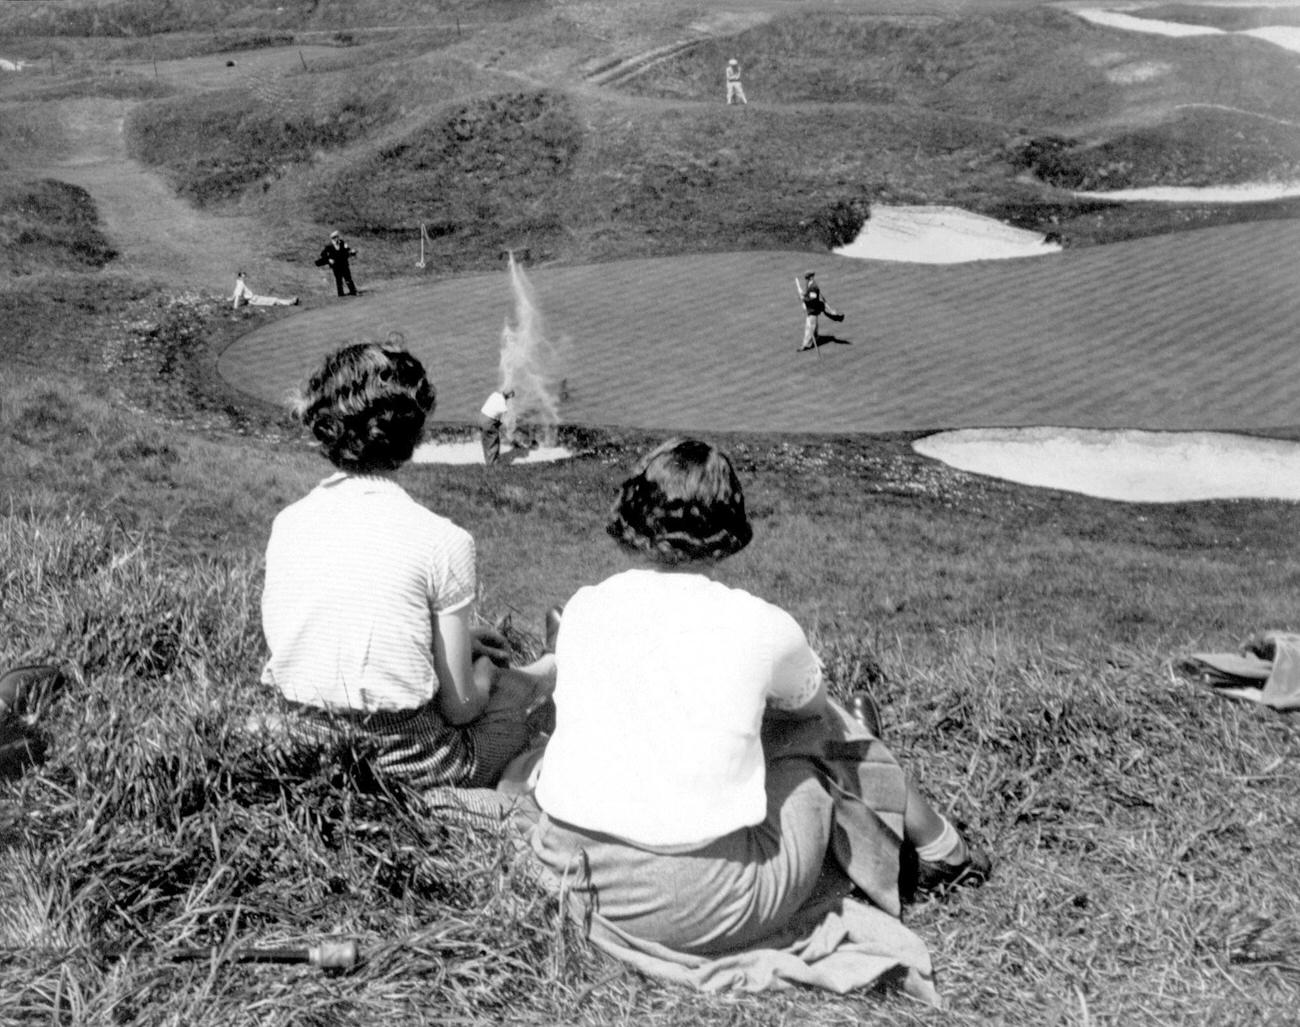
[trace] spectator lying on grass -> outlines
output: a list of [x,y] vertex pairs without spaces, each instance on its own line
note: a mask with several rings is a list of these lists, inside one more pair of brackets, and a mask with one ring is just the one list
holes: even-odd
[[493,663],[490,632],[472,631],[470,617],[477,589],[474,541],[466,531],[415,502],[391,476],[412,455],[436,396],[420,362],[401,348],[363,342],[332,353],[310,380],[295,409],[337,471],[275,517],[267,549],[262,618],[270,654],[262,679],[282,692],[291,734],[327,745],[346,739],[373,752],[377,771],[418,788],[495,785],[505,764],[531,742],[528,715],[553,689],[553,655],[520,669]]
[[298,297],[284,298],[255,294],[249,287],[246,281],[245,274],[242,270],[237,272],[236,282],[232,298],[232,306],[237,309],[243,305],[262,306],[295,305],[299,303]]
[[[753,595],[712,580],[714,564],[744,548],[752,537],[741,486],[726,455],[702,441],[673,439],[646,455],[623,486],[607,530],[641,564],[577,592],[564,608],[556,642],[556,726],[542,760],[535,796],[543,814],[534,832],[534,850],[558,876],[583,868],[571,891],[626,936],[696,955],[724,954],[778,935],[813,896],[831,845],[836,799],[817,754],[847,751],[866,806],[855,842],[880,847],[863,861],[884,870],[880,890],[895,897],[876,904],[897,915],[900,865],[911,862],[911,891],[983,883],[990,865],[923,796],[878,739],[879,724],[856,725],[844,709],[828,699],[821,666],[802,629],[787,612]],[[797,734],[814,742],[800,758],[779,741]],[[859,742],[846,744],[845,725],[851,725]]]

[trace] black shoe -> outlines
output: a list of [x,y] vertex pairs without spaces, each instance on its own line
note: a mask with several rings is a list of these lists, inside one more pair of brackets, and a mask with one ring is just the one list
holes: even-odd
[[46,756],[47,744],[45,737],[18,717],[11,714],[2,714],[0,718],[0,782],[18,778],[29,768],[43,762]]
[[882,739],[881,719],[879,708],[872,695],[865,689],[854,690],[849,697],[847,708],[854,719],[876,739]]
[[0,677],[0,715],[7,713],[33,721],[43,713],[55,696],[67,683],[66,675],[59,666],[45,664],[33,664],[12,668]]
[[963,839],[960,848],[960,856],[955,860],[930,861],[919,858],[911,849],[911,867],[905,867],[905,893],[914,897],[924,894],[942,895],[958,887],[980,887],[991,877],[992,860],[983,850],[973,847]]
[[554,606],[547,610],[545,615],[544,642],[544,652],[554,654],[562,613],[562,607]]

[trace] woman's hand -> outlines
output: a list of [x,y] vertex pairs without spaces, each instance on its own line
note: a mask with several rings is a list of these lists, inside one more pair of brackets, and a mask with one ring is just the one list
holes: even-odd
[[513,655],[508,641],[502,633],[494,628],[486,626],[470,628],[472,658],[476,660],[481,657],[486,657],[499,667],[509,666]]

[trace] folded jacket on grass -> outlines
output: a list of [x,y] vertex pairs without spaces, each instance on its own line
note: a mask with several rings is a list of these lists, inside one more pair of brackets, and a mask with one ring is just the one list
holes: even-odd
[[1262,650],[1272,656],[1268,659],[1250,652],[1236,653],[1193,653],[1178,662],[1177,667],[1183,674],[1211,687],[1218,693],[1259,703],[1280,711],[1300,710],[1300,634],[1271,631],[1261,635]]

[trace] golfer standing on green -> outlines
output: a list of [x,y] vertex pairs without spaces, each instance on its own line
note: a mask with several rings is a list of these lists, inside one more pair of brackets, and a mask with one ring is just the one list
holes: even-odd
[[818,328],[819,316],[824,313],[831,320],[838,322],[844,321],[844,315],[832,309],[826,301],[815,279],[815,272],[810,270],[804,276],[802,281],[796,276],[796,286],[805,311],[805,321],[803,339],[799,351],[805,351],[816,347],[818,343]]

